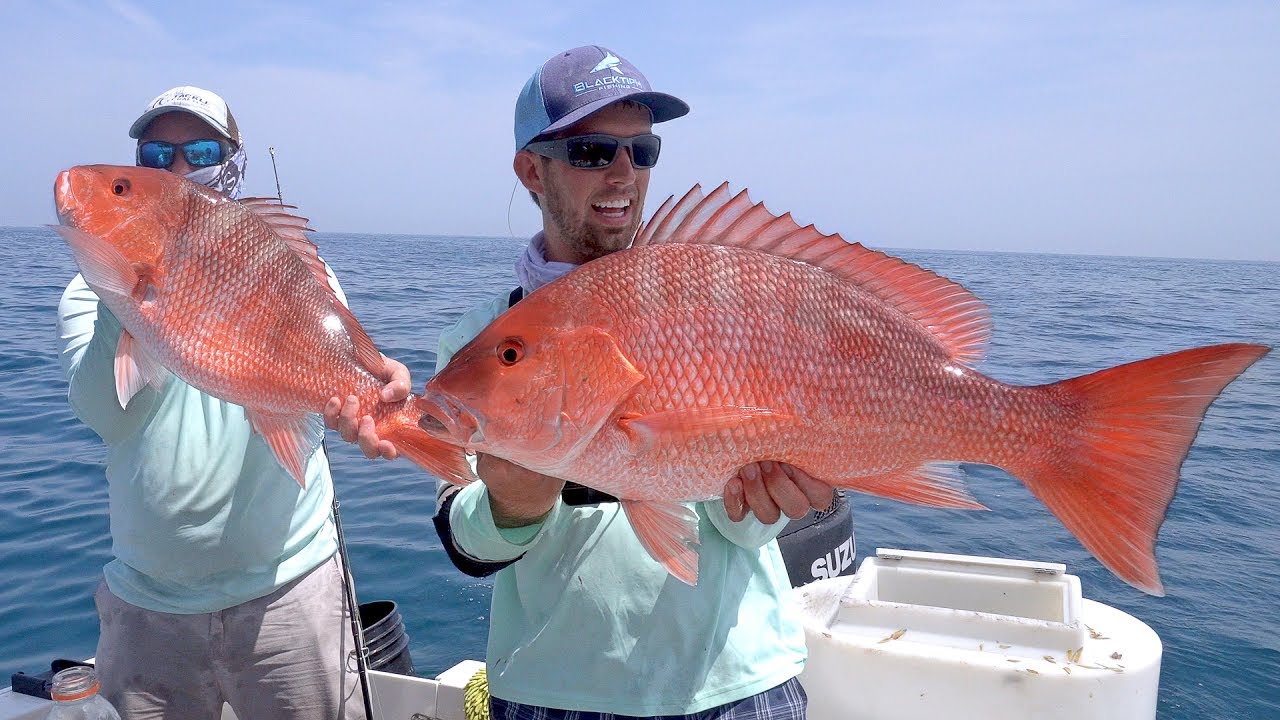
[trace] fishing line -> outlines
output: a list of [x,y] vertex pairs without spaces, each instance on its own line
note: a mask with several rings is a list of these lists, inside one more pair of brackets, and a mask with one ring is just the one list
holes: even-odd
[[507,211],[507,221],[509,236],[514,239],[515,237],[511,224],[511,213],[514,197],[519,181],[518,179],[514,181],[509,200]]
[[[343,572],[344,596],[351,622],[357,673],[360,684],[366,720],[374,720],[372,705],[372,689],[369,679],[368,659],[369,652],[364,639],[362,626],[359,615],[359,607],[355,599],[354,580],[352,573],[339,511],[340,504],[337,497],[336,486],[331,480],[333,488],[332,516],[336,532],[338,549]],[[279,204],[284,205],[278,171],[275,159],[275,148],[271,145],[268,149],[271,159]],[[327,444],[322,436],[321,447],[325,454],[326,465],[328,461]]]

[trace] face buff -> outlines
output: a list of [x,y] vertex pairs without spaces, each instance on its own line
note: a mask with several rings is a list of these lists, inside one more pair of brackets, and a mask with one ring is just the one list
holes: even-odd
[[530,241],[525,252],[515,263],[515,271],[526,294],[530,293],[562,276],[578,266],[574,264],[545,260],[545,240],[544,233],[540,231]]
[[248,158],[242,145],[225,161],[221,164],[197,169],[185,175],[187,179],[221,192],[232,199],[237,199],[241,196],[243,177]]

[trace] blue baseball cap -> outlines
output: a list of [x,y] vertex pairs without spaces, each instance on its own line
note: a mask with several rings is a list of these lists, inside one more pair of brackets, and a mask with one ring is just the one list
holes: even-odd
[[514,124],[516,149],[521,150],[538,136],[564,128],[613,103],[626,100],[643,104],[651,110],[654,124],[687,115],[690,108],[685,102],[671,95],[652,91],[646,78],[630,63],[606,48],[590,45],[568,50],[549,59],[536,71],[523,88],[516,103]]

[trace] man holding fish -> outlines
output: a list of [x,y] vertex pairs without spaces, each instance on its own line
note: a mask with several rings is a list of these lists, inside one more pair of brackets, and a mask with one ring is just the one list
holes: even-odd
[[[832,489],[787,466],[769,462],[747,464],[718,499],[692,504],[700,531],[698,584],[675,581],[638,540],[634,522],[611,497],[566,487],[563,479],[537,473],[491,455],[479,454],[476,467],[482,481],[457,490],[445,486],[437,522],[444,543],[471,568],[501,567],[495,580],[488,649],[488,677],[494,718],[596,717],[596,713],[643,717],[804,718],[805,695],[796,678],[806,657],[802,629],[785,608],[790,585],[775,538],[790,518],[831,503]],[[514,172],[542,210],[543,225],[516,266],[521,288],[473,309],[441,337],[438,368],[521,295],[530,293],[581,264],[626,248],[634,237],[642,215],[650,173],[661,149],[651,125],[686,115],[689,106],[673,96],[652,91],[645,77],[629,62],[605,48],[587,45],[555,55],[533,75],[516,102]]]
[[[687,110],[672,97],[651,92],[632,67],[602,48],[581,48],[552,59],[530,81],[516,106],[517,175],[543,208],[544,230],[517,266],[527,297],[482,305],[441,338],[441,368],[425,387],[421,427],[434,437],[478,453],[483,485],[473,483],[442,504],[455,548],[474,561],[514,561],[496,577],[488,666],[496,716],[509,718],[562,717],[546,708],[639,715],[737,712],[737,693],[748,692],[782,718],[804,713],[794,681],[771,686],[803,664],[768,563],[776,526],[732,522],[717,498],[734,496],[745,467],[765,459],[791,463],[827,484],[936,508],[982,509],[966,486],[965,462],[998,466],[1021,480],[1105,566],[1142,592],[1163,594],[1153,547],[1204,413],[1225,386],[1270,349],[1257,344],[1232,343],[1189,349],[1039,386],[1011,386],[976,370],[990,335],[990,314],[981,300],[958,284],[924,268],[800,224],[722,186],[669,199],[637,234],[638,214],[659,144],[649,127]],[[574,508],[557,495],[565,480],[617,497],[618,503]],[[548,261],[582,265],[557,279]]]
[[[354,646],[331,512],[333,488],[324,447],[305,447],[293,477],[254,429],[244,407],[217,398],[173,376],[146,384],[131,380],[148,372],[122,323],[78,274],[62,295],[58,329],[72,410],[106,442],[113,553],[95,597],[102,627],[96,656],[103,692],[124,717],[216,719],[225,700],[241,718],[270,719],[364,718],[357,677],[347,658]],[[183,85],[160,94],[131,126],[138,167],[164,169],[236,199],[240,195],[246,160],[241,133],[224,99],[209,90]],[[402,400],[407,395],[408,373],[402,364],[383,358],[384,400]],[[333,294],[346,302],[331,270],[316,258]],[[76,211],[69,190],[59,197],[60,214]]]
[[[786,610],[788,583],[775,540],[782,519],[831,502],[832,485],[926,506],[977,509],[958,462],[993,464],[1018,477],[1112,572],[1144,592],[1162,594],[1153,546],[1203,414],[1221,389],[1269,349],[1240,342],[1190,349],[1042,386],[1013,387],[975,371],[991,332],[988,310],[971,292],[932,272],[775,214],[726,186],[669,200],[637,234],[649,177],[661,147],[651,125],[688,113],[682,100],[652,90],[636,68],[606,49],[588,45],[554,56],[535,73],[517,100],[515,173],[543,211],[543,228],[516,267],[521,287],[471,311],[440,339],[439,368],[422,395],[396,400],[384,381],[406,382],[404,368],[383,358],[342,300],[301,219],[262,199],[238,202],[158,169],[98,166],[71,168],[54,183],[62,234],[101,306],[71,287],[61,321],[73,408],[107,441],[116,555],[99,598],[105,644],[147,638],[129,651],[186,666],[134,666],[133,673],[177,674],[198,691],[184,716],[205,714],[244,657],[225,658],[252,635],[290,650],[302,629],[287,622],[340,618],[308,605],[337,582],[298,593],[333,552],[312,488],[331,493],[319,446],[321,411],[370,456],[403,454],[462,490],[442,492],[437,528],[459,566],[496,574],[488,653],[493,714],[511,719],[597,715],[803,718],[803,635]],[[213,166],[240,144],[225,107],[182,87],[135,122],[141,164]],[[227,696],[253,717],[268,717],[298,686],[273,685],[252,669]],[[200,118],[222,137],[198,137],[160,121],[180,110]],[[330,646],[309,660],[337,678],[314,678],[322,690],[344,679]],[[289,616],[268,624],[262,601]],[[477,452],[478,484],[462,450]],[[219,662],[192,662],[189,645]],[[131,659],[99,650],[126,669]],[[239,178],[225,166],[213,179]]]

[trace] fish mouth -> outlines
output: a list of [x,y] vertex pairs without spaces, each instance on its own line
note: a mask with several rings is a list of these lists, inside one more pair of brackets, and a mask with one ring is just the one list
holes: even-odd
[[482,424],[476,416],[447,397],[437,393],[428,393],[422,397],[420,406],[423,412],[418,422],[419,427],[433,437],[471,449],[484,443],[485,437]]
[[60,223],[67,225],[71,215],[77,208],[75,201],[71,177],[69,170],[63,170],[56,176],[54,187],[54,201],[56,213]]

